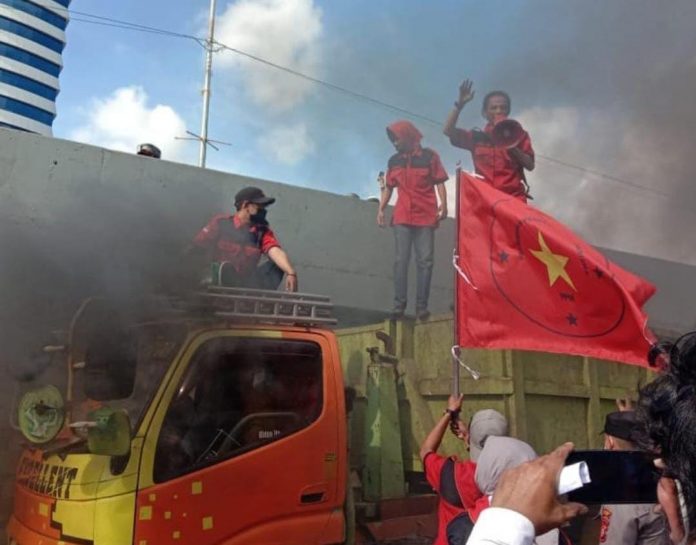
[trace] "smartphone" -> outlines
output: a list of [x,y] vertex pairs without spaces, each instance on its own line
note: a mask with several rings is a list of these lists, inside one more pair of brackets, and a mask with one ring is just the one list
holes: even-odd
[[579,489],[568,494],[569,500],[586,504],[648,504],[657,503],[656,488],[660,475],[653,462],[655,455],[639,451],[578,450],[571,452],[566,461],[566,466],[582,461],[586,462],[588,466],[591,482]]

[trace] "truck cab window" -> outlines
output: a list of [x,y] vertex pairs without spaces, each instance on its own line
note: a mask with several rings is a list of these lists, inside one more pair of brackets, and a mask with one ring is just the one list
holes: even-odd
[[170,404],[161,429],[156,452],[154,474],[155,481],[160,482],[221,461],[279,440],[308,426],[318,418],[322,409],[322,357],[320,347],[314,343],[303,341],[225,337],[206,342],[197,350]]

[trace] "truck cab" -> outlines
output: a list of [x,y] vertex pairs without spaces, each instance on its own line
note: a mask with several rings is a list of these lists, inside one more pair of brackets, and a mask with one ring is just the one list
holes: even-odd
[[347,452],[344,389],[337,342],[331,328],[330,301],[320,296],[212,287],[194,296],[125,312],[101,300],[88,300],[77,312],[63,347],[51,347],[68,368],[64,402],[36,395],[21,405],[19,418],[29,422],[28,442],[17,468],[14,511],[8,526],[9,543],[21,545],[57,544],[136,545],[183,543],[245,545],[335,544],[344,541]]

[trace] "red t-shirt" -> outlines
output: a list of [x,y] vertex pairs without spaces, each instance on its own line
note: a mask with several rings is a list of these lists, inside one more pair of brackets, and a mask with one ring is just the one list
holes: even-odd
[[261,226],[253,224],[241,225],[237,216],[220,214],[213,217],[208,223],[195,237],[194,245],[214,250],[213,259],[217,262],[230,262],[237,272],[242,275],[251,273],[257,265],[261,255],[267,253],[272,247],[281,247],[272,230],[266,226]]
[[[510,155],[506,149],[495,147],[489,138],[494,124],[488,123],[483,131],[472,131],[456,128],[450,139],[451,145],[471,151],[476,173],[482,176],[495,188],[506,193],[520,198],[526,202],[525,189],[522,183],[523,175],[523,167]],[[526,154],[534,156],[534,152],[529,134],[525,131],[522,139],[517,147]]]
[[[464,512],[468,512],[475,506],[476,502],[482,495],[477,486],[475,480],[476,464],[470,460],[462,461],[453,458],[455,462],[454,469],[455,484],[464,508],[460,508],[452,505],[440,498],[438,505],[438,529],[436,538],[432,545],[447,545],[446,526],[457,516]],[[436,492],[440,494],[440,479],[442,468],[448,457],[441,456],[434,452],[429,452],[423,462],[426,479]]]
[[398,195],[392,218],[392,224],[396,225],[425,226],[433,226],[437,224],[437,200],[434,186],[447,181],[448,175],[441,162],[439,155],[434,150],[418,147],[414,152],[409,154],[397,153],[390,158],[386,177],[386,183],[389,188],[398,188]]

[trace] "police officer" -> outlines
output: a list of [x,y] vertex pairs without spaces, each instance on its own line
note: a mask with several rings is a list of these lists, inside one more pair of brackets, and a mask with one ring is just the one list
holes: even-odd
[[[655,513],[655,504],[626,504],[622,505],[603,505],[600,512],[601,522],[599,541],[600,545],[671,545],[668,532],[664,518],[661,513]],[[623,410],[607,414],[603,432],[605,436],[604,450],[638,450],[636,444],[640,442],[640,437],[643,432],[633,410]]]

